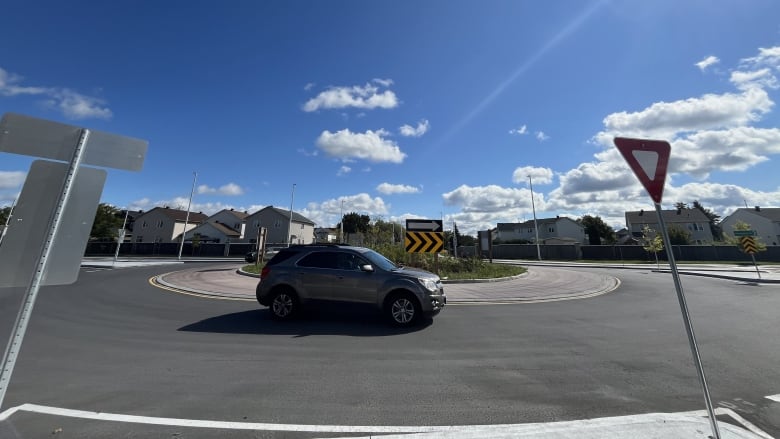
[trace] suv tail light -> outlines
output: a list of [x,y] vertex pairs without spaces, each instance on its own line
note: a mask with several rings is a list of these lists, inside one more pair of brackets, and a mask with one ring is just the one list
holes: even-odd
[[266,266],[264,266],[261,270],[260,277],[261,281],[267,277],[270,272],[270,267]]

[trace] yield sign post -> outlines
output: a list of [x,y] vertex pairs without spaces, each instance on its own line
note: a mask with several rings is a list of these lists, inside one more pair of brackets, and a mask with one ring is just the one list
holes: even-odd
[[619,151],[647,191],[654,203],[673,278],[682,315],[696,369],[702,388],[712,432],[715,439],[721,438],[714,411],[691,320],[666,225],[662,214],[661,203],[671,147],[668,142],[660,140],[638,139],[616,137],[614,142]]

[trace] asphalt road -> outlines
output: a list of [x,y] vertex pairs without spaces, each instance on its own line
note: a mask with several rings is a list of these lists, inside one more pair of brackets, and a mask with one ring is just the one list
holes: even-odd
[[[267,310],[252,303],[191,297],[149,286],[147,279],[166,270],[165,266],[84,272],[75,285],[43,288],[2,410],[26,403],[80,410],[146,416],[227,421],[319,425],[371,425],[396,426],[490,424],[560,421],[644,413],[701,410],[704,406],[670,275],[628,270],[615,273],[623,282],[615,292],[589,299],[531,304],[449,306],[429,324],[410,330],[391,329],[375,316],[333,309],[311,315],[307,319],[283,324],[270,320]],[[780,404],[764,397],[780,394],[780,340],[778,334],[780,287],[697,277],[683,279],[714,404],[730,408],[772,435],[780,435]],[[22,412],[0,425],[0,437],[214,437],[215,430],[82,420]],[[19,290],[0,289],[0,340],[6,340],[17,308]],[[312,433],[219,431],[220,437],[312,437]],[[315,437],[329,437],[336,433],[316,433]]]

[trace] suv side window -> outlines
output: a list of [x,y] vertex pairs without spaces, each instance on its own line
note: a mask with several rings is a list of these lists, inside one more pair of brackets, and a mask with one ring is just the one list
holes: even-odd
[[344,270],[359,270],[362,265],[369,264],[364,259],[357,255],[352,253],[346,253],[342,252],[336,254],[336,268]]
[[297,264],[299,267],[320,268],[332,269],[337,268],[336,264],[338,253],[323,251],[321,252],[313,252],[302,258]]

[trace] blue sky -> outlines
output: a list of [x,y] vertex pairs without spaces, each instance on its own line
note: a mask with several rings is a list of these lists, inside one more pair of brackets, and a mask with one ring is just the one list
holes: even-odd
[[[13,112],[149,140],[149,149],[142,172],[111,170],[101,200],[117,206],[144,210],[161,205],[186,208],[194,171],[198,174],[193,210],[213,213],[225,207],[253,211],[268,205],[289,208],[294,183],[294,209],[325,227],[338,223],[341,209],[400,222],[409,217],[441,219],[467,233],[533,217],[527,176],[532,175],[537,217],[599,215],[616,228],[624,225],[624,210],[652,209],[652,203],[611,142],[616,135],[665,139],[673,145],[663,207],[696,200],[723,216],[744,204],[780,207],[780,132],[776,101],[780,95],[780,4],[774,0],[541,1],[342,1],[228,1],[13,2],[4,6],[0,24],[0,113]],[[10,205],[19,192],[31,159],[0,152],[0,205]]]

